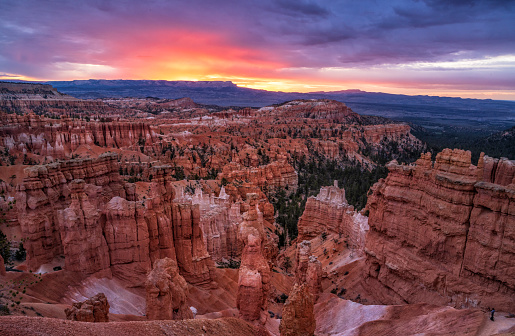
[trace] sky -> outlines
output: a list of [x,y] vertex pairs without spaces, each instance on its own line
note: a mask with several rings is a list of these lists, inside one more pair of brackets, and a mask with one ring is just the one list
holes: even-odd
[[390,0],[386,1],[370,0],[141,0],[0,0],[0,79],[50,80],[101,79],[229,80],[241,86],[268,90],[305,92],[356,89],[378,92],[515,100],[515,1],[491,0]]

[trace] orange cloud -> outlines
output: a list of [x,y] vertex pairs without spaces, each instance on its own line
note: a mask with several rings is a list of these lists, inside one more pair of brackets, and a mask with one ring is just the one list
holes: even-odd
[[196,31],[172,30],[164,30],[162,31],[146,31],[116,43],[107,52],[108,62],[120,70],[116,75],[126,78],[140,79],[199,80],[216,76],[244,76],[251,75],[259,77],[266,73],[271,73],[280,68],[287,67],[287,64],[273,60],[272,56],[258,49],[239,46],[232,43],[221,34]]

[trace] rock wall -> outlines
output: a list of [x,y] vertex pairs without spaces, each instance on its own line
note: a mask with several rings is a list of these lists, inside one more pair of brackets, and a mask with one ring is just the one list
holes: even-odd
[[257,186],[264,192],[269,192],[276,191],[280,189],[287,189],[287,194],[293,193],[297,190],[298,184],[298,177],[296,172],[292,166],[285,160],[275,161],[267,165],[256,167],[258,168],[245,168],[238,163],[232,162],[224,166],[223,170],[219,177],[221,178],[225,178],[228,182],[239,181],[243,182],[248,181]]
[[150,125],[143,122],[88,122],[76,119],[64,118],[57,120],[31,114],[22,115],[8,114],[2,114],[0,119],[5,123],[0,128],[0,134],[1,144],[14,153],[30,153],[62,159],[68,157],[81,145],[95,145],[104,147],[130,149],[139,151],[142,144],[153,144],[157,143],[157,135],[150,127]]
[[[29,269],[35,270],[42,264],[50,262],[55,256],[63,253],[63,246],[58,221],[58,211],[67,209],[72,202],[72,180],[84,180],[84,191],[95,209],[102,210],[110,199],[115,196],[125,197],[124,185],[120,180],[118,173],[117,156],[113,154],[103,154],[97,159],[72,160],[41,166],[33,166],[25,169],[26,177],[22,184],[17,187],[16,202],[18,218],[25,241],[24,245],[27,250],[27,262]],[[89,206],[82,201],[86,197],[77,195],[71,212],[77,210],[81,205]],[[87,214],[92,218],[72,219],[85,223],[94,219],[95,214]],[[70,236],[65,239],[72,239]]]
[[87,275],[97,273],[106,276],[112,275],[134,286],[142,285],[155,260],[167,257],[177,261],[181,273],[191,284],[208,284],[212,282],[213,263],[205,247],[199,223],[199,206],[173,201],[175,192],[171,183],[170,166],[152,166],[153,181],[146,184],[146,197],[138,200],[134,185],[122,183],[118,174],[117,156],[113,154],[104,154],[97,159],[73,160],[42,166],[34,166],[26,169],[27,177],[18,188],[16,198],[20,225],[25,240],[24,245],[27,250],[27,263],[30,270],[37,270],[41,264],[49,263],[57,255],[65,255],[65,269]]
[[407,302],[412,303],[424,302],[459,307],[495,307],[500,310],[512,311],[515,307],[515,205],[514,162],[503,159],[499,160],[481,156],[477,167],[471,164],[470,152],[446,149],[437,155],[434,164],[429,153],[423,155],[413,166],[400,166],[394,162],[389,164],[389,176],[374,185],[367,206],[370,212],[369,221],[370,228],[365,247],[367,268],[365,272],[365,283],[370,289],[382,286],[384,290],[374,289],[379,300],[385,303]]
[[82,302],[77,302],[73,304],[71,308],[65,308],[66,319],[68,320],[84,322],[109,322],[109,310],[110,306],[106,297],[103,293],[100,293]]
[[241,248],[238,248],[238,244],[237,235],[239,226],[243,219],[240,213],[241,202],[231,203],[223,185],[217,198],[212,194],[203,193],[202,188],[198,187],[192,196],[184,192],[184,188],[181,186],[177,188],[175,202],[180,203],[188,203],[199,206],[200,218],[199,224],[203,234],[203,240],[207,250],[213,261],[219,262],[223,260],[239,258],[241,254]]
[[103,235],[103,229],[99,219],[101,215],[97,208],[90,202],[89,197],[85,191],[85,182],[82,178],[70,182],[71,203],[69,207],[63,210],[57,210],[57,216],[61,241],[65,257],[65,268],[71,271],[82,272],[90,274],[109,269],[111,263],[109,251],[107,243]]
[[319,296],[322,291],[322,286],[321,282],[322,278],[322,264],[316,257],[311,254],[311,241],[305,240],[297,244],[295,279],[295,283],[301,285],[306,285],[310,294],[311,294],[315,303]]
[[213,281],[214,271],[214,264],[208,253],[204,244],[202,231],[200,227],[200,213],[199,206],[188,203],[178,203],[174,202],[172,206],[173,231],[174,243],[177,261],[181,274],[189,283],[201,285],[208,285]]
[[145,285],[146,289],[146,317],[150,320],[170,320],[189,319],[193,318],[192,312],[186,304],[188,292],[188,286],[184,278],[179,274],[177,265],[175,261],[169,258],[160,259],[155,262],[152,270],[148,275]]
[[244,221],[240,224],[239,238],[244,246],[240,265],[239,274],[237,300],[237,307],[240,313],[240,317],[249,322],[259,325],[265,325],[267,318],[268,297],[270,290],[270,283],[271,277],[270,272],[269,261],[265,256],[267,255],[265,248],[266,236],[262,218],[259,218],[258,211],[256,208],[257,194],[250,194],[246,196],[249,203],[249,210],[244,215]]
[[344,237],[349,247],[359,252],[364,250],[365,236],[368,230],[368,222],[366,217],[355,211],[353,207],[348,204],[345,197],[345,190],[342,188],[338,188],[337,181],[335,181],[333,186],[326,187],[322,187],[318,195],[308,198],[305,209],[298,223],[298,240],[300,241],[312,239],[324,233],[334,233]]
[[314,301],[307,284],[295,284],[291,291],[283,309],[281,322],[279,328],[281,336],[313,336],[316,328],[316,322],[314,312]]

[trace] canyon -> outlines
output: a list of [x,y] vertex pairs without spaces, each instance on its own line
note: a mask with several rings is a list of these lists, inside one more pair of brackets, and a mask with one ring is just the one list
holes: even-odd
[[470,163],[470,152],[458,150],[445,150],[437,155],[433,163],[429,155],[423,155],[414,166],[403,166],[393,163],[389,165],[390,174],[387,179],[375,185],[367,207],[370,211],[369,222],[370,228],[365,247],[367,269],[365,273],[370,286],[375,287],[380,284],[386,288],[384,302],[421,302],[458,307],[494,307],[509,311],[515,310],[515,287],[513,281],[514,240],[513,231],[514,220],[511,208],[514,184],[515,169],[512,161],[481,156],[477,167]]
[[[122,334],[126,330],[165,330],[180,334],[325,335],[372,335],[390,329],[402,334],[423,333],[477,335],[515,331],[515,321],[506,316],[515,311],[515,223],[512,210],[515,181],[515,163],[505,158],[497,159],[482,155],[477,165],[472,165],[470,151],[444,149],[433,158],[407,125],[359,115],[344,104],[326,99],[295,100],[261,108],[214,108],[185,99],[127,98],[88,101],[66,96],[47,85],[0,84],[0,187],[1,229],[14,254],[24,249],[27,258],[0,260],[0,284],[24,294],[2,298],[13,316],[0,318],[0,333],[11,327],[14,335],[30,333],[37,324],[47,331],[55,327],[52,318],[71,319],[62,323],[73,332]],[[387,175],[371,187],[365,208],[355,206],[355,189],[340,187],[339,180],[319,186],[316,174],[329,176],[339,169],[357,169],[361,174],[382,169],[385,155],[389,158]],[[489,324],[485,312],[492,307],[498,310],[496,324]],[[397,162],[415,154],[421,158],[409,165]],[[306,166],[319,167],[315,174],[306,175]],[[279,219],[295,222],[294,231]]]

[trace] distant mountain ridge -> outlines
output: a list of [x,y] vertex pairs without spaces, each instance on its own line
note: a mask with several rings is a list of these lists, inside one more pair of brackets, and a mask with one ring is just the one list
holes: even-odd
[[515,126],[515,102],[484,99],[468,99],[433,96],[413,96],[363,91],[355,89],[327,92],[323,91],[306,93],[292,92],[270,91],[240,87],[230,81],[177,81],[155,80],[116,80],[90,79],[88,80],[58,81],[45,82],[61,92],[77,98],[85,99],[135,97],[140,98],[151,97],[173,99],[188,97],[201,104],[224,106],[261,107],[299,99],[333,99],[344,103],[354,111],[362,115],[374,115],[421,126],[436,133],[441,132],[450,135],[457,133],[474,134],[481,137]]
[[269,91],[240,87],[229,81],[177,81],[155,80],[105,80],[92,79],[88,80],[60,81],[46,82],[62,92],[82,99],[126,97],[153,97],[174,99],[188,97],[198,103],[223,106],[240,106],[261,107],[298,99],[333,99],[344,103],[360,114],[375,115],[412,123],[431,128],[449,127],[489,133],[506,129],[515,125],[515,102],[505,101],[455,98],[432,96],[415,96],[361,91],[357,89],[328,92],[312,92],[308,93]]

